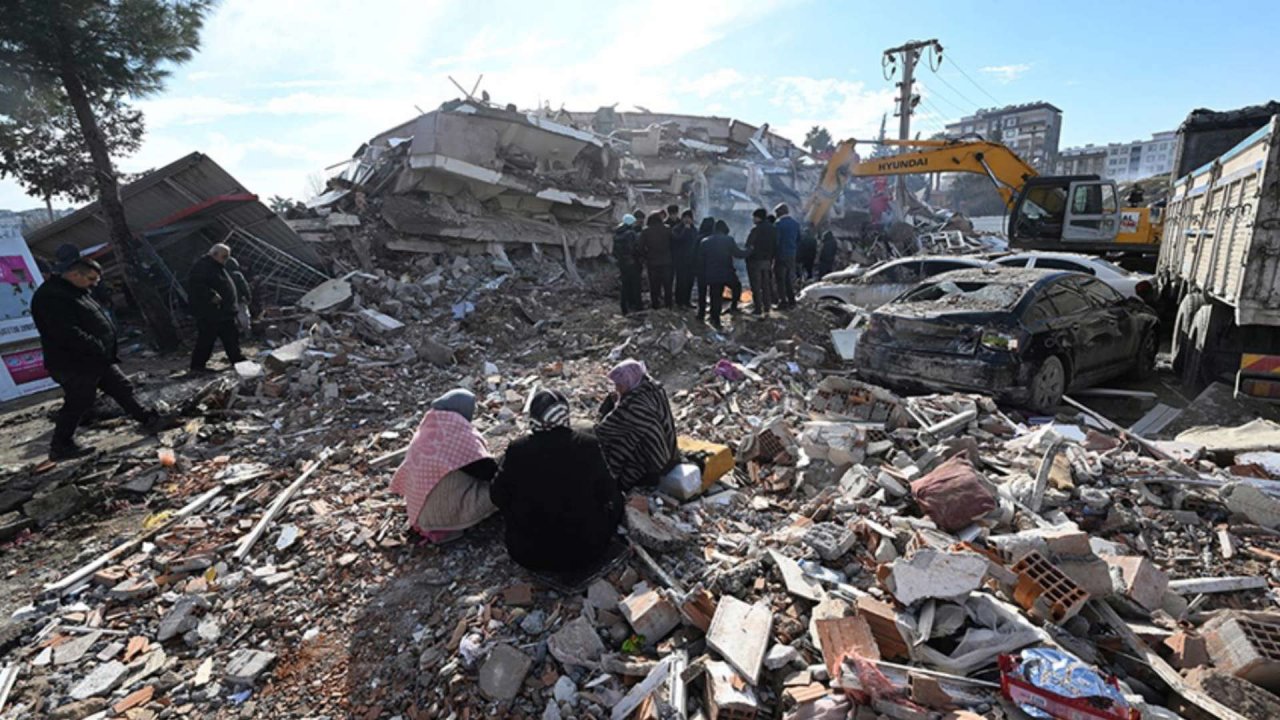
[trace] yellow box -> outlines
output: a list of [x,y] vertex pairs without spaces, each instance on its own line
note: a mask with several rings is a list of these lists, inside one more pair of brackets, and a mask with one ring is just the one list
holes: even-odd
[[689,460],[700,467],[702,478],[702,487],[704,491],[720,478],[733,470],[735,463],[733,452],[729,447],[681,435],[678,439],[678,450]]

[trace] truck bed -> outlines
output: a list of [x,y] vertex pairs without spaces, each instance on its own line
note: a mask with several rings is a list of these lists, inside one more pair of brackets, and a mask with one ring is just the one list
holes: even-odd
[[1165,226],[1157,273],[1161,280],[1185,291],[1203,291],[1234,308],[1236,325],[1280,325],[1280,114],[1222,156],[1175,181],[1165,216]]

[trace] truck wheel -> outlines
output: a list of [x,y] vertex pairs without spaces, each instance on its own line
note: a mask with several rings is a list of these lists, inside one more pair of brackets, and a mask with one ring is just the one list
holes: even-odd
[[1033,410],[1047,414],[1053,413],[1061,402],[1066,386],[1066,377],[1064,368],[1060,359],[1056,357],[1049,357],[1041,365],[1033,376],[1030,385],[1029,407]]
[[1203,298],[1196,294],[1188,294],[1179,304],[1173,329],[1171,341],[1173,358],[1172,364],[1175,372],[1181,373],[1189,348],[1189,333],[1192,322],[1197,312],[1204,304]]
[[1129,375],[1133,380],[1147,380],[1154,376],[1155,372],[1157,349],[1157,336],[1154,328],[1145,333],[1138,348],[1135,364]]

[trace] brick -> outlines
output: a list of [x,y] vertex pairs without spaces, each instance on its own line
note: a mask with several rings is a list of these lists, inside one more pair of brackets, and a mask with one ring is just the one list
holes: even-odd
[[1076,558],[1057,558],[1054,563],[1060,571],[1072,580],[1093,598],[1104,598],[1113,594],[1113,586],[1108,563],[1099,557],[1091,556]]
[[1163,643],[1170,651],[1169,663],[1175,668],[1181,670],[1208,665],[1210,661],[1206,642],[1203,636],[1184,631],[1180,631],[1165,639]]
[[857,602],[856,615],[865,618],[883,658],[889,660],[901,660],[909,657],[908,646],[898,629],[896,621],[897,613],[892,606],[870,597],[860,597]]
[[511,606],[528,606],[533,604],[533,590],[531,585],[527,583],[521,583],[504,588],[502,593],[505,604]]
[[714,617],[717,605],[713,596],[704,589],[698,588],[686,597],[680,609],[681,614],[687,623],[705,633],[709,630],[711,622]]
[[1280,692],[1280,618],[1265,615],[1249,616],[1239,613],[1229,613],[1215,618],[1202,628],[1208,651],[1216,668],[1249,681],[1272,692]]
[[1078,613],[1089,599],[1088,594],[1038,552],[1033,551],[1013,566],[1012,570],[1019,576],[1014,591],[1014,599],[1025,609],[1031,611],[1043,619],[1059,625]]
[[849,551],[854,545],[855,537],[849,529],[836,523],[822,521],[804,530],[803,542],[815,550],[822,559],[828,561],[833,561],[838,559]]
[[706,665],[706,704],[709,720],[755,720],[759,711],[759,704],[753,688],[744,682],[728,664],[720,661],[709,661]]
[[1120,569],[1123,579],[1123,594],[1146,610],[1151,611],[1161,608],[1168,585],[1167,575],[1146,558],[1138,556],[1108,556],[1105,560],[1110,566]]
[[1093,555],[1088,534],[1077,530],[1054,528],[1056,529],[1038,529],[1032,532],[1043,540],[1047,547],[1048,555],[1053,558],[1064,557],[1081,557]]
[[680,624],[680,614],[678,609],[664,596],[655,590],[645,590],[631,594],[618,605],[621,613],[637,634],[645,638],[646,644],[653,645],[664,638]]
[[1242,679],[1226,673],[1205,668],[1197,668],[1187,673],[1187,681],[1189,685],[1250,720],[1273,720],[1280,717],[1280,700],[1270,693]]
[[487,697],[493,700],[508,701],[514,699],[519,693],[533,662],[527,655],[507,644],[500,644],[493,648],[480,671],[478,681],[481,692]]
[[869,660],[880,660],[880,651],[866,618],[861,616],[852,616],[835,619],[818,620],[816,624],[821,641],[821,648],[829,676],[834,684],[839,682],[841,667],[845,658],[853,654]]

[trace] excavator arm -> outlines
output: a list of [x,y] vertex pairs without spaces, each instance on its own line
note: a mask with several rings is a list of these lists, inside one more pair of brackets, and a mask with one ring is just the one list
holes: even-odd
[[1037,172],[1003,144],[979,140],[890,140],[874,143],[913,149],[914,151],[889,157],[860,160],[855,150],[857,140],[851,139],[840,142],[823,173],[823,177],[806,204],[805,220],[816,225],[825,218],[839,193],[851,177],[856,177],[953,172],[966,172],[984,175],[992,181],[1008,208],[1012,208],[1018,194],[1026,180],[1036,176]]

